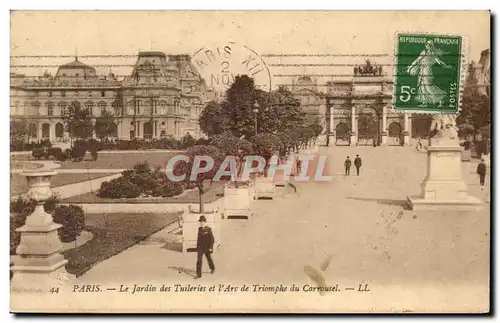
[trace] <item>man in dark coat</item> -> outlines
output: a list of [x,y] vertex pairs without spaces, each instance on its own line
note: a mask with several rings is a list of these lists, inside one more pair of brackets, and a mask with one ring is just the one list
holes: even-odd
[[348,155],[344,163],[345,169],[345,175],[350,175],[351,161],[349,157]]
[[480,183],[481,189],[482,191],[484,189],[484,185],[486,173],[486,166],[484,162],[484,159],[481,159],[481,161],[478,165],[477,170],[477,174],[478,174],[480,178]]
[[357,156],[356,154],[356,157],[354,161],[354,164],[356,168],[357,174],[357,176],[359,176],[360,166],[361,168],[362,163],[361,159],[358,154]]
[[202,215],[199,219],[200,225],[198,230],[197,245],[197,257],[196,272],[197,276],[194,278],[201,278],[202,274],[202,259],[204,254],[207,259],[210,270],[213,275],[215,268],[211,255],[212,251],[213,253],[214,238],[211,227],[206,226],[206,217]]

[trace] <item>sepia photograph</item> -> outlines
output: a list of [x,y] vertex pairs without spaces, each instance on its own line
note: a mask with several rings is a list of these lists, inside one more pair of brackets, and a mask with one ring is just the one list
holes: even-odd
[[11,313],[167,313],[340,313],[353,314],[490,313],[492,100],[491,95],[491,12],[486,11],[269,11],[11,10],[10,15],[10,307]]

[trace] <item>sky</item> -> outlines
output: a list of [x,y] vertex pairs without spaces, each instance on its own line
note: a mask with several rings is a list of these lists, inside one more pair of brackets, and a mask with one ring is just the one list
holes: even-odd
[[[232,42],[250,49],[259,55],[269,68],[273,84],[287,83],[298,74],[324,75],[317,77],[318,83],[352,74],[353,65],[363,64],[368,55],[374,63],[386,65],[388,71],[393,61],[395,33],[405,32],[451,34],[465,36],[469,41],[469,60],[478,60],[482,50],[490,48],[490,17],[488,11],[172,11],[14,11],[11,15],[11,66],[36,65],[35,67],[17,67],[10,70],[31,76],[40,75],[46,70],[54,74],[58,65],[72,60],[77,53],[80,61],[95,66],[99,74],[107,74],[110,70],[119,75],[129,75],[139,51],[162,51],[168,54],[193,54],[203,48],[213,48],[214,44]],[[87,55],[129,55],[125,57],[91,57]],[[21,57],[26,55],[46,55],[51,57]],[[275,56],[297,54],[292,57]],[[241,52],[239,59],[247,54]]]

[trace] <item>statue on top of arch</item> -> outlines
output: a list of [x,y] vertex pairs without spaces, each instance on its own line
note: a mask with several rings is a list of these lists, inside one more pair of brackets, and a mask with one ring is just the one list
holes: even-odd
[[383,69],[382,65],[372,64],[369,59],[367,59],[364,66],[359,65],[354,67],[354,76],[382,76],[383,74]]

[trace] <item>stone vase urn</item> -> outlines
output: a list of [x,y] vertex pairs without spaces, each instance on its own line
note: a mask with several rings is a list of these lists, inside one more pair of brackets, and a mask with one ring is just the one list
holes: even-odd
[[13,257],[14,266],[12,267],[13,275],[11,282],[12,291],[49,292],[51,288],[56,288],[62,283],[67,281],[72,277],[65,271],[65,264],[68,262],[60,252],[62,249],[62,244],[59,238],[58,229],[63,226],[53,222],[52,215],[45,212],[44,207],[45,201],[51,197],[52,193],[50,186],[50,179],[58,173],[51,169],[38,169],[21,173],[26,176],[29,187],[29,191],[25,196],[30,199],[34,199],[37,203],[34,212],[27,217],[24,225],[15,230],[21,234],[21,238],[20,243],[16,250],[17,255]]

